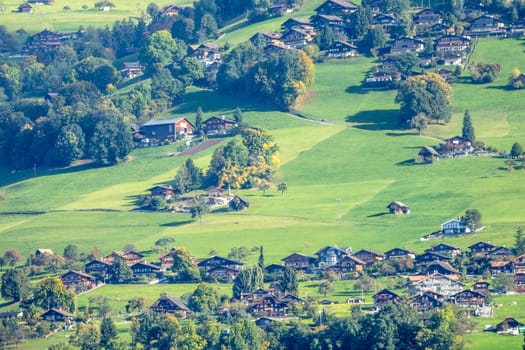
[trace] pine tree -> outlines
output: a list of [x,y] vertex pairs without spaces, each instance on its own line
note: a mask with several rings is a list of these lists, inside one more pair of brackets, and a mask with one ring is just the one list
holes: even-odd
[[105,346],[106,346],[116,339],[118,335],[116,327],[114,323],[110,318],[106,317],[101,321],[100,332],[101,334],[100,345]]
[[258,265],[261,270],[264,270],[264,259],[263,246],[260,246],[260,254],[258,260]]
[[201,107],[199,106],[197,110],[197,112],[195,122],[195,126],[197,130],[201,130],[202,129],[203,117],[203,112]]
[[516,254],[516,255],[520,255],[524,253],[525,253],[525,237],[523,236],[523,232],[521,227],[518,227],[515,237],[515,243],[514,250]]
[[469,112],[469,110],[466,110],[464,114],[462,132],[462,137],[471,141],[471,142],[475,142],[475,132]]
[[235,122],[239,125],[241,125],[243,121],[243,117],[241,109],[238,107],[237,107],[233,114]]

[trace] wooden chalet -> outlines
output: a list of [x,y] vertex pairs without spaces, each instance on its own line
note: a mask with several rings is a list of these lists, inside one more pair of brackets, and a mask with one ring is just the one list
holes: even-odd
[[274,295],[265,295],[264,297],[254,300],[248,307],[246,311],[253,315],[281,316],[285,316],[288,312],[289,304],[282,301]]
[[416,255],[417,254],[413,251],[407,249],[401,248],[394,248],[384,253],[386,259],[388,260],[409,259],[415,259]]
[[144,72],[145,67],[140,64],[141,63],[137,61],[135,62],[125,62],[123,63],[123,67],[120,71],[120,74],[123,79],[132,79],[143,74]]
[[308,302],[304,299],[300,298],[293,294],[287,294],[279,299],[281,300],[281,301],[290,305],[295,303],[296,304],[304,305]]
[[288,19],[282,23],[281,28],[285,31],[286,31],[293,28],[299,28],[307,30],[311,30],[314,28],[310,19],[306,18],[290,18]]
[[365,262],[366,265],[370,265],[374,263],[379,261],[384,260],[385,255],[379,252],[367,249],[362,249],[352,255],[356,258],[357,258],[362,261]]
[[446,81],[454,74],[452,71],[447,69],[442,68],[437,70],[434,72]]
[[112,264],[108,262],[101,260],[95,259],[91,261],[87,263],[86,263],[84,268],[87,273],[90,274],[94,275],[99,276],[103,279],[108,278],[109,274],[110,276]]
[[445,276],[460,276],[461,274],[460,272],[451,266],[448,262],[442,261],[435,261],[427,265],[426,270],[426,274],[434,274],[438,273]]
[[461,249],[455,246],[445,243],[440,243],[435,245],[425,250],[436,253],[453,258],[461,254]]
[[240,270],[244,264],[244,263],[226,258],[218,256],[213,256],[211,257],[200,261],[196,264],[200,269],[206,272],[218,267],[224,267],[236,270]]
[[239,274],[240,270],[238,269],[228,267],[224,266],[217,266],[217,267],[210,269],[205,272],[205,275],[216,279],[220,281],[230,281],[234,279]]
[[466,37],[455,35],[445,35],[435,40],[435,47],[436,51],[441,52],[456,52],[465,51],[469,47],[470,43],[470,39]]
[[249,39],[249,40],[254,46],[259,47],[265,47],[272,44],[280,44],[282,43],[281,38],[281,33],[275,32],[258,32]]
[[224,192],[221,188],[214,186],[210,186],[212,187],[209,187],[205,190],[206,192],[207,197],[212,198],[217,198],[222,196]]
[[349,57],[353,57],[358,55],[357,47],[356,46],[345,41],[337,40],[325,50],[328,57],[335,57],[340,58]]
[[473,255],[481,256],[485,256],[491,252],[493,250],[494,250],[495,246],[487,242],[480,241],[478,242],[473,244],[468,247],[470,250],[470,254]]
[[149,276],[158,274],[160,271],[160,267],[146,262],[138,262],[130,266],[130,267],[135,277],[140,276]]
[[300,49],[312,43],[316,34],[310,31],[298,28],[292,28],[285,32],[281,36],[281,41],[285,44],[296,49]]
[[446,140],[444,144],[440,145],[441,153],[450,153],[454,155],[459,154],[467,154],[473,150],[472,144],[471,140],[466,139],[460,136],[455,136],[451,138]]
[[513,261],[490,261],[489,266],[490,271],[492,275],[496,275],[501,273],[510,274],[514,273],[515,267]]
[[516,21],[510,25],[509,31],[511,36],[514,37],[520,37],[524,35],[525,35],[525,18],[521,18]]
[[351,2],[344,0],[328,0],[315,9],[315,11],[318,15],[321,14],[341,16],[348,14],[354,13],[358,9],[357,5]]
[[162,296],[150,306],[150,310],[154,312],[161,313],[167,313],[175,315],[181,318],[186,318],[188,314],[192,313],[191,309],[179,299],[175,297],[166,295],[162,295]]
[[236,211],[242,211],[246,210],[250,207],[250,203],[248,201],[241,197],[237,195],[236,195],[230,200],[229,205],[229,207]]
[[119,258],[123,259],[126,263],[126,264],[130,266],[140,261],[144,256],[143,254],[133,251],[129,251],[124,253],[117,251],[113,251],[113,252],[103,257],[102,256],[102,261],[108,263],[113,264]]
[[374,308],[379,309],[385,305],[394,304],[398,302],[400,298],[397,294],[387,289],[383,289],[375,294],[373,297],[374,303]]
[[483,294],[488,292],[489,291],[490,283],[484,280],[479,280],[474,283],[472,290],[478,293]]
[[506,36],[506,24],[501,20],[492,16],[488,15],[482,15],[470,21],[470,25],[467,29],[468,36],[479,37],[488,37],[493,36],[498,37],[502,37]]
[[141,126],[141,130],[145,137],[150,139],[165,140],[175,140],[180,137],[191,136],[195,130],[195,126],[186,118],[176,118],[174,119],[151,120]]
[[163,197],[167,199],[173,198],[174,194],[174,190],[171,185],[169,186],[159,185],[153,187],[149,189],[151,196],[156,196]]
[[313,26],[318,30],[323,27],[328,27],[332,30],[333,34],[337,37],[342,35],[346,35],[345,22],[343,18],[339,16],[321,14],[312,17],[311,20]]
[[428,26],[432,26],[436,24],[441,24],[443,20],[443,13],[437,11],[430,8],[426,8],[416,13],[413,18],[413,23],[417,25]]
[[24,47],[24,54],[35,54],[36,52],[43,51],[45,52],[54,50],[62,45],[62,41],[63,35],[62,33],[46,29],[35,34],[29,38],[28,43]]
[[514,258],[515,255],[513,250],[509,248],[501,246],[495,248],[486,255],[491,259],[509,259]]
[[183,7],[180,6],[175,4],[171,4],[164,7],[159,10],[156,16],[157,18],[166,17],[170,17],[179,15],[183,10]]
[[389,213],[392,214],[409,214],[410,212],[410,207],[407,205],[399,201],[393,200],[395,201],[390,202],[386,208],[389,209]]
[[159,257],[161,268],[166,269],[173,267],[174,263],[174,257],[176,253],[177,249],[173,248],[169,251],[161,253]]
[[415,53],[423,52],[425,45],[423,41],[415,38],[407,37],[403,37],[396,39],[392,42],[390,50],[391,55],[392,54]]
[[441,224],[441,232],[445,235],[455,235],[469,233],[471,232],[467,222],[461,218],[456,218],[447,221]]
[[517,269],[516,270],[513,276],[514,282],[514,290],[518,293],[525,293],[525,270]]
[[437,253],[429,251],[427,251],[422,254],[416,256],[415,260],[414,260],[417,265],[422,266],[427,266],[435,261],[449,261],[451,258],[447,256]]
[[266,45],[263,50],[263,54],[266,56],[274,54],[277,54],[285,50],[294,50],[296,49],[292,47],[283,43],[271,43],[273,44]]
[[271,317],[263,316],[265,317],[261,317],[255,320],[255,325],[259,328],[263,330],[264,330],[271,324],[276,322],[280,322],[280,320],[279,318]]
[[206,68],[217,62],[221,62],[221,55],[223,50],[222,46],[212,43],[203,43],[196,48],[191,55],[199,60],[205,69]]
[[517,333],[520,326],[521,328],[524,324],[516,320],[515,318],[511,317],[507,317],[501,322],[496,325],[496,328],[497,332],[502,332],[514,329],[516,330],[516,334]]
[[354,256],[350,255],[344,255],[336,264],[330,267],[330,269],[342,275],[351,274],[362,274],[364,269],[367,264],[366,262]]
[[74,288],[90,289],[96,287],[96,277],[92,275],[79,271],[74,270],[70,270],[60,277],[61,280],[65,287],[69,289]]
[[387,70],[395,70],[397,69],[397,65],[398,63],[396,58],[394,57],[387,57],[381,61],[381,65],[382,69]]
[[207,136],[224,136],[233,134],[237,127],[237,123],[233,120],[223,115],[221,116],[214,116],[209,118],[203,122],[205,132]]
[[458,281],[458,276],[447,276],[436,273],[438,274],[426,275],[420,275],[408,276],[408,291],[411,296],[423,293],[423,292],[430,291],[447,296],[455,294],[463,290],[464,288],[464,284]]
[[335,245],[332,245],[321,248],[314,254],[318,256],[317,261],[317,266],[322,267],[331,266],[336,264],[340,261],[342,257],[351,253],[351,248],[341,248]]
[[18,12],[23,13],[32,13],[33,11],[33,7],[27,2],[24,3],[18,6]]
[[512,261],[516,270],[525,270],[525,254],[523,254],[517,257]]
[[378,13],[373,16],[372,23],[373,25],[380,26],[384,29],[385,33],[389,31],[390,27],[400,25],[402,24],[402,19],[398,18],[391,14]]
[[474,307],[481,306],[485,303],[485,299],[484,295],[478,292],[470,290],[465,290],[449,296],[449,301],[457,305],[465,307]]
[[409,301],[409,305],[416,310],[420,314],[435,310],[440,308],[445,305],[444,301],[438,299],[434,297],[435,293],[428,292],[424,292],[415,296]]
[[395,74],[391,72],[383,71],[377,71],[366,77],[363,85],[365,88],[376,89],[383,89],[391,87],[393,82],[395,78]]
[[294,253],[281,259],[286,267],[296,270],[301,270],[305,271],[310,269],[316,263],[316,258],[310,256],[305,254],[299,253]]
[[65,311],[59,309],[53,308],[52,308],[44,312],[40,317],[40,318],[46,321],[53,323],[62,322],[66,324],[70,324],[72,323],[74,319],[74,315]]
[[423,146],[418,153],[416,159],[416,163],[421,164],[430,164],[435,162],[439,160],[440,159],[440,155],[433,147],[427,146]]

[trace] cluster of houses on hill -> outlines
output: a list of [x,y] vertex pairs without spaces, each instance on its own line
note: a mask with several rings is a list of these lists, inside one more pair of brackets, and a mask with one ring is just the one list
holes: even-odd
[[[196,135],[198,131],[196,127],[188,118],[180,117],[181,118],[152,120],[140,126],[136,126],[133,135],[135,141],[143,146],[152,145],[167,142],[172,142],[179,139],[190,138]],[[232,135],[237,132],[238,128],[236,121],[223,115],[221,116],[213,116],[202,122],[202,133],[208,137],[223,137]]]
[[442,144],[437,147],[423,146],[418,153],[415,159],[415,164],[431,164],[443,158],[467,157],[473,155],[489,155],[491,150],[482,146],[475,145],[471,140],[460,136],[455,136],[445,140]]

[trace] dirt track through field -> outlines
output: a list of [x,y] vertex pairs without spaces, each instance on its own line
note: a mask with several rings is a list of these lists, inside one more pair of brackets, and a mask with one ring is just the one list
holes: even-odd
[[184,156],[193,155],[208,148],[212,147],[222,141],[222,139],[213,139],[201,143],[195,147],[183,152],[179,153],[178,156]]

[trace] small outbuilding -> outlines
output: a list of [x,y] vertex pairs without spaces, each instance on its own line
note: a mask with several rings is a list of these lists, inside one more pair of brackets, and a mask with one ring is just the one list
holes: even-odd
[[399,201],[392,201],[387,207],[387,208],[391,214],[409,214],[410,212],[410,207],[403,203]]
[[430,164],[440,159],[440,155],[433,147],[425,146],[423,147],[422,147],[418,154],[416,158],[415,163],[420,164]]

